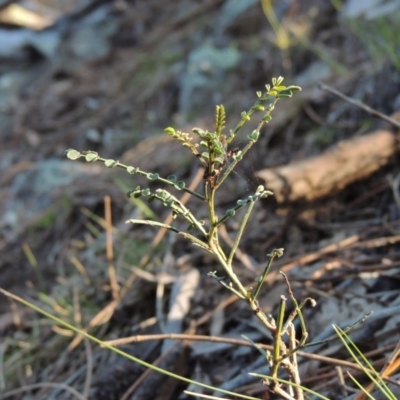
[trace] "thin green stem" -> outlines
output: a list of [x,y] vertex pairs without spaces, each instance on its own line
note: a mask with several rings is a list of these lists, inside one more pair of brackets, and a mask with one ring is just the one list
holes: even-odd
[[189,240],[194,244],[200,247],[209,252],[209,248],[208,244],[200,240],[194,236],[186,232],[181,231],[169,225],[164,224],[156,221],[146,220],[141,220],[131,219],[126,221],[126,223],[141,224],[155,226],[167,229],[178,234],[179,234]]
[[255,203],[255,201],[251,201],[253,202],[250,202],[245,214],[241,222],[238,230],[232,247],[227,261],[228,265],[231,265],[234,256],[238,247],[245,228],[247,224],[250,215],[254,207]]
[[[235,160],[235,158],[223,172],[221,177],[217,183],[217,187],[221,186],[221,185],[230,174],[239,162],[241,160]],[[243,148],[242,152],[242,156],[244,156],[250,148],[254,145],[255,141],[249,141],[249,143]]]
[[183,211],[179,214],[181,215],[197,228],[198,231],[207,239],[208,235],[206,231],[200,222],[196,218],[179,200],[175,198],[174,200],[179,206],[181,211]]
[[[291,380],[299,385],[292,388],[294,392],[294,397],[298,400],[304,400],[304,394],[301,388],[301,380],[299,371],[298,366],[297,357],[297,353],[293,353],[290,357],[289,362],[291,366],[286,368],[288,373],[291,378]],[[288,340],[288,346],[290,350],[294,350],[296,346],[296,331],[294,326],[291,322],[287,330]]]
[[[215,197],[216,189],[215,187],[211,187],[209,196],[207,200],[209,213],[210,225],[209,233],[208,235],[210,243],[212,242],[216,247],[219,247],[218,234],[218,219],[215,212]],[[225,259],[226,261],[226,257],[224,257]]]
[[[179,189],[190,194],[203,201],[206,199],[202,195],[185,187],[181,189]],[[176,183],[172,182],[167,179],[160,177],[159,177],[155,180],[157,180],[164,183],[165,184],[172,186],[176,188]],[[149,176],[147,175],[149,174],[143,171],[138,168],[136,168],[135,173],[145,177]],[[127,170],[130,167],[124,164],[123,164],[118,161],[118,163],[114,166],[120,168]],[[108,160],[99,156],[96,160],[96,161],[100,161],[104,163]],[[85,158],[85,154],[89,153],[87,152],[81,152],[81,158]]]
[[257,301],[251,299],[251,296],[248,295],[247,298],[248,303],[250,306],[253,312],[256,316],[261,322],[262,324],[266,326],[268,330],[272,333],[274,333],[276,329],[276,325],[274,319],[270,316],[265,315],[265,313],[261,310]]
[[286,298],[283,296],[281,296],[279,307],[276,329],[274,333],[273,361],[271,369],[271,373],[272,377],[277,377],[278,370],[280,363],[281,350],[282,340],[281,335],[282,337],[282,330],[284,317],[286,306]]
[[251,108],[246,113],[241,119],[234,129],[232,130],[233,134],[228,140],[228,145],[232,141],[235,136],[243,126],[250,118],[252,114],[256,111],[257,111],[258,107],[263,105],[263,104],[268,98],[263,97],[263,100],[257,100]]
[[248,297],[247,290],[246,290],[237,276],[233,271],[230,265],[227,264],[226,257],[223,256],[222,250],[220,250],[219,245],[218,243],[215,247],[215,243],[210,243],[211,252],[215,255],[220,263],[231,280],[236,286],[238,290],[238,292],[242,295],[239,297],[243,298],[247,298]]
[[[218,181],[216,185],[216,187],[222,186],[221,185],[230,174],[244,156],[251,148],[256,142],[257,141],[251,140],[250,140],[246,146],[245,146],[241,152],[241,156],[240,159],[234,159],[228,167],[223,171],[222,175]],[[266,122],[264,121],[260,121],[256,129],[256,132],[259,133],[261,129]]]
[[262,275],[257,279],[258,281],[256,288],[253,293],[253,299],[256,300],[263,284],[266,276],[268,273],[271,267],[273,261],[276,256],[280,257],[283,253],[283,249],[274,249],[269,255],[269,259]]
[[289,316],[283,328],[283,332],[286,332],[287,329],[296,316],[299,318],[300,325],[302,333],[301,339],[298,345],[293,351],[294,352],[302,348],[306,340],[307,340],[308,334],[305,323],[302,313],[302,309],[308,300],[312,304],[310,305],[315,305],[315,301],[311,298],[307,298],[300,303],[299,305],[295,297],[291,288],[290,283],[286,275],[281,270],[280,274],[284,277],[286,284],[288,288],[288,292],[292,300],[294,305],[294,309]]
[[230,291],[238,297],[243,300],[245,300],[245,296],[244,298],[243,295],[230,284],[225,283],[222,279],[213,277],[218,281],[218,282],[228,290]]

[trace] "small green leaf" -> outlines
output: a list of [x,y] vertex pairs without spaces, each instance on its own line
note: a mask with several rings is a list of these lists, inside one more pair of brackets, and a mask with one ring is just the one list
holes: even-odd
[[281,76],[280,76],[275,80],[275,84],[274,85],[278,86],[283,82],[284,78]]
[[171,175],[167,177],[167,180],[173,183],[175,183],[177,181],[177,177],[175,175]]
[[273,252],[273,254],[277,256],[277,257],[281,257],[284,253],[284,248],[277,248],[279,249],[274,249]]
[[175,129],[172,127],[168,127],[164,129],[164,132],[168,133],[166,134],[171,134],[171,135],[175,134]]
[[159,174],[157,173],[148,173],[147,176],[148,179],[154,181],[159,179]]
[[135,195],[136,192],[140,192],[140,186],[137,186],[136,188],[127,192],[127,197],[130,198]]
[[260,194],[260,198],[266,198],[273,195],[273,192],[268,190],[266,190],[261,193]]
[[237,212],[233,209],[228,209],[225,214],[226,215],[230,217],[234,216],[236,213]]
[[270,114],[266,114],[262,119],[262,121],[266,122],[270,122],[268,121],[272,120],[272,116]]
[[119,163],[120,162],[112,159],[108,159],[104,161],[104,163],[108,168],[112,168],[116,167]]
[[281,257],[284,253],[284,248],[280,248],[276,249],[273,249],[271,253],[267,254],[268,257]]
[[200,136],[200,137],[204,137],[207,132],[200,128],[195,127],[192,129],[192,133],[193,132]]
[[257,91],[256,94],[258,98],[261,98],[262,96],[262,92],[261,91]]
[[262,104],[258,104],[254,106],[254,110],[260,111],[264,111],[265,109],[265,108]]
[[291,98],[293,96],[293,92],[290,90],[286,90],[281,92],[277,95],[277,97],[282,98]]
[[137,198],[141,196],[141,188],[142,187],[138,186],[136,188],[128,192],[127,194],[129,198],[133,196],[135,198]]
[[248,200],[239,199],[237,202],[237,203],[239,206],[243,206],[247,204],[248,202]]
[[130,174],[136,174],[139,170],[139,168],[130,166],[128,167],[127,168],[127,172]]
[[223,155],[224,153],[223,149],[219,148],[221,147],[215,146],[213,148],[214,153],[218,155]]
[[257,195],[258,194],[263,192],[265,188],[264,187],[263,185],[259,185],[256,190]]
[[257,141],[259,137],[259,132],[256,130],[254,130],[249,136],[248,134],[248,139],[251,141]]
[[181,181],[177,182],[174,186],[178,189],[181,190],[185,188],[185,182]]
[[301,87],[292,85],[292,86],[287,87],[286,90],[289,90],[293,92],[297,91],[301,91],[302,90]]
[[74,149],[69,149],[65,151],[65,155],[68,156],[66,157],[72,160],[76,160],[76,159],[80,158],[81,154],[80,152]]
[[240,161],[243,157],[243,153],[242,151],[238,151],[238,152],[233,154],[232,157],[235,161]]
[[245,121],[249,121],[250,120],[250,116],[248,115],[246,111],[243,111],[241,114],[242,119],[247,120]]
[[93,162],[97,160],[98,160],[99,156],[98,157],[98,153],[94,152],[90,152],[85,155],[85,160],[88,162]]
[[141,193],[143,196],[147,196],[151,195],[151,190],[148,188],[144,189],[141,191]]

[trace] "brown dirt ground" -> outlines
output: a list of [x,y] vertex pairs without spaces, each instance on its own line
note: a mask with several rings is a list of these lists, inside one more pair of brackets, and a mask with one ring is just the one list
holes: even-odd
[[[174,173],[189,183],[196,174],[198,162],[185,155],[179,144],[160,134],[167,125],[188,131],[193,126],[212,127],[215,103],[224,103],[229,113],[227,126],[232,126],[242,111],[252,106],[257,92],[275,76],[285,76],[285,83],[303,86],[303,91],[296,97],[279,102],[272,122],[217,202],[220,210],[233,205],[243,192],[247,195],[258,185],[253,172],[314,156],[347,138],[364,135],[379,127],[396,130],[348,103],[318,89],[316,77],[388,116],[399,106],[400,72],[393,60],[375,56],[329,2],[314,0],[281,2],[287,5],[275,11],[291,38],[291,46],[281,50],[276,44],[276,38],[258,2],[223,26],[224,1],[115,1],[118,26],[106,55],[88,60],[62,55],[51,61],[36,56],[3,64],[2,72],[13,70],[26,71],[30,84],[20,89],[0,134],[1,183],[0,190],[0,212],[6,217],[10,201],[24,204],[17,225],[2,220],[0,275],[1,287],[25,298],[66,321],[86,329],[103,340],[160,332],[160,317],[167,312],[172,285],[162,285],[158,274],[164,271],[173,279],[194,268],[200,272],[200,281],[181,328],[184,333],[237,337],[253,334],[256,342],[271,343],[244,303],[229,301],[229,293],[206,275],[217,268],[215,261],[183,240],[166,235],[158,245],[149,246],[157,233],[150,226],[131,228],[124,221],[149,215],[144,203],[128,202],[125,193],[138,183],[121,171],[109,170],[100,165],[71,162],[72,180],[45,193],[34,190],[39,183],[35,170],[47,160],[64,160],[65,148],[88,149],[165,176]],[[398,318],[400,247],[399,157],[396,153],[376,173],[315,201],[280,204],[270,198],[257,204],[241,246],[242,256],[237,262],[238,274],[249,286],[260,272],[266,256],[273,248],[285,248],[285,255],[276,262],[260,302],[266,312],[275,314],[280,294],[288,294],[278,271],[287,272],[296,298],[314,297],[318,307],[304,311],[311,341],[327,339],[333,321],[344,326],[373,310],[375,317],[355,329],[354,340],[380,371],[399,339]],[[88,341],[79,341],[71,332],[23,306],[2,296],[0,304],[0,335],[3,352],[0,400],[12,389],[22,389],[9,399],[70,399],[78,397],[60,384],[73,388],[86,399],[185,399],[186,384],[160,377]],[[272,399],[260,380],[233,382],[242,370],[257,371],[258,351],[237,346],[203,345],[180,341],[169,354],[160,359],[160,340],[123,346],[128,353],[200,381],[219,386],[232,383],[231,390],[259,398]],[[190,113],[180,113],[183,79],[192,51],[208,41],[218,48],[238,48],[243,58],[216,78],[210,71],[205,74],[215,84],[193,91]],[[334,341],[306,351],[331,357],[332,363],[301,358],[302,384],[333,399],[344,398],[353,391],[339,381],[345,367],[335,365],[334,359],[353,361],[347,352]],[[124,296],[115,301],[110,283],[104,219],[104,197],[111,197],[113,227],[113,259],[118,287],[126,286]],[[31,171],[23,190],[14,191],[16,179]],[[43,195],[50,205],[35,212],[35,201],[43,201]],[[163,219],[167,216],[165,208],[155,205],[152,210]],[[80,15],[74,15],[67,23],[83,23]],[[102,311],[105,324],[92,321]],[[30,248],[38,265],[26,258]],[[352,370],[358,379],[365,383],[362,373]],[[97,5],[81,11],[89,16]],[[228,232],[237,226],[236,220],[227,226]],[[131,267],[143,268],[147,275]],[[195,205],[201,215],[207,212]]]

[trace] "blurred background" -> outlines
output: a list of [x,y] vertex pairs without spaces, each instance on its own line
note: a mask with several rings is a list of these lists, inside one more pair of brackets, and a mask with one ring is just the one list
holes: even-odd
[[[284,84],[301,86],[303,91],[279,103],[259,142],[220,195],[218,206],[222,213],[241,196],[251,194],[262,181],[262,173],[324,155],[336,145],[360,138],[366,142],[371,134],[384,131],[397,138],[395,128],[317,86],[322,82],[390,117],[400,110],[400,0],[281,0],[112,0],[0,0],[0,286],[30,301],[105,340],[137,334],[160,332],[163,315],[167,319],[173,285],[166,285],[164,294],[160,296],[157,272],[166,271],[172,279],[194,269],[200,272],[198,285],[190,301],[189,313],[181,318],[182,330],[230,296],[205,274],[215,269],[214,261],[184,241],[175,237],[151,244],[156,232],[151,228],[126,226],[127,218],[148,218],[162,220],[168,215],[165,208],[127,199],[126,192],[138,185],[136,178],[102,165],[73,162],[64,157],[65,149],[89,150],[163,176],[174,174],[191,183],[199,165],[181,145],[162,133],[167,125],[189,133],[194,126],[212,130],[216,103],[226,105],[228,128],[234,127],[243,110],[248,110],[272,77],[284,76]],[[372,171],[357,160],[354,176],[320,194],[296,198],[278,197],[258,204],[241,248],[244,256],[238,262],[239,275],[251,285],[271,248],[285,247],[286,253],[277,268],[286,268],[299,300],[309,295],[319,300],[319,309],[309,314],[311,340],[338,318],[338,323],[358,318],[363,312],[397,306],[399,281],[400,167],[396,144],[388,149],[374,135],[369,143],[379,159]],[[77,396],[62,388],[46,387],[45,381],[73,386],[86,399],[184,399],[182,384],[163,383],[164,392],[157,392],[157,385],[142,384],[142,392],[126,392],[144,371],[105,350],[76,339],[72,333],[2,296],[0,303],[1,364],[0,399],[15,388],[14,399],[71,399]],[[220,386],[257,360],[257,352],[223,347],[211,349],[180,346],[180,360],[169,361],[167,368]],[[235,302],[212,314],[194,333],[239,336],[250,331],[256,340],[266,340],[243,305]],[[385,316],[356,337],[366,353],[398,340],[398,321]],[[105,196],[111,196],[114,256],[107,259],[104,208]],[[280,294],[286,290],[279,277],[270,279],[271,293],[265,293],[262,306],[273,313]],[[132,353],[153,362],[161,349],[147,343],[126,348]],[[344,396],[335,371],[326,378],[325,395]],[[262,398],[265,387],[254,379],[237,390]],[[326,373],[326,364],[304,365],[308,377]],[[110,279],[110,261],[118,283],[114,291]],[[234,220],[227,228],[226,241],[236,225]],[[235,144],[243,147],[248,131]],[[305,384],[322,391],[310,378]],[[359,158],[355,144],[350,157]],[[382,363],[384,351],[375,358]]]

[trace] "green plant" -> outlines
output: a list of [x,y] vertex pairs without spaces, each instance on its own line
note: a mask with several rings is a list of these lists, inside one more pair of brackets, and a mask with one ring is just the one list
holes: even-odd
[[[235,254],[256,201],[274,194],[260,185],[254,194],[237,201],[236,206],[225,211],[224,216],[217,215],[215,204],[216,193],[235,167],[257,141],[262,127],[272,119],[271,114],[276,104],[281,98],[292,97],[293,93],[301,89],[296,86],[282,86],[283,77],[272,79],[272,85],[266,85],[266,92],[257,92],[258,99],[250,109],[241,113],[241,118],[238,124],[226,134],[225,129],[225,108],[221,105],[216,107],[215,131],[211,132],[194,127],[193,132],[199,139],[199,144],[190,134],[178,131],[171,127],[167,128],[165,132],[182,143],[183,147],[188,148],[204,168],[203,183],[203,192],[199,193],[188,189],[183,181],[178,181],[174,174],[165,178],[156,173],[149,173],[132,166],[125,165],[116,160],[103,158],[93,151],[79,151],[72,149],[66,151],[67,157],[72,160],[83,158],[88,162],[100,161],[110,168],[121,167],[131,174],[136,174],[144,176],[151,181],[157,181],[174,190],[143,188],[139,186],[128,192],[128,198],[147,197],[149,202],[158,201],[171,209],[175,218],[180,217],[188,223],[188,229],[182,230],[176,226],[164,224],[153,220],[129,220],[130,223],[150,225],[156,227],[162,227],[181,235],[192,243],[215,257],[227,276],[228,280],[215,271],[208,275],[248,304],[252,311],[271,333],[274,338],[274,350],[272,354],[264,353],[271,367],[271,382],[269,386],[272,391],[282,395],[283,390],[277,382],[279,368],[283,367],[296,387],[296,399],[303,398],[302,391],[299,387],[300,381],[297,370],[296,351],[304,346],[307,336],[301,312],[304,302],[299,305],[292,295],[288,281],[285,277],[295,308],[285,323],[284,321],[286,298],[282,296],[277,320],[261,311],[257,300],[265,278],[274,259],[283,255],[283,249],[275,249],[268,256],[268,260],[261,276],[257,278],[255,288],[246,288],[235,272],[232,263]],[[243,208],[245,210],[231,249],[226,253],[221,246],[219,239],[219,227]],[[208,211],[208,222],[202,221],[173,194],[173,190],[187,192],[206,204]],[[256,128],[247,136],[248,142],[242,149],[232,149],[232,143],[238,133],[251,118],[256,111],[263,114]],[[300,319],[302,334],[300,342],[296,344],[294,328],[292,322],[296,317]],[[286,335],[289,340],[283,340]],[[289,386],[288,393],[292,392]]]
[[[95,152],[70,149],[66,151],[67,158],[74,160],[83,158],[88,162],[100,161],[110,168],[124,168],[128,173],[141,175],[152,181],[163,184],[170,189],[160,188],[155,190],[150,187],[143,188],[139,186],[128,192],[128,197],[137,199],[147,197],[149,202],[158,201],[172,210],[175,220],[171,225],[152,220],[130,220],[126,222],[165,228],[182,236],[196,246],[213,255],[223,269],[226,277],[215,271],[209,272],[209,276],[246,303],[257,317],[270,332],[273,338],[273,351],[265,351],[248,339],[265,357],[271,371],[265,382],[271,391],[284,398],[302,400],[304,396],[297,365],[296,352],[305,347],[307,332],[302,315],[302,308],[307,301],[314,302],[308,298],[299,304],[293,294],[286,276],[282,273],[288,288],[288,292],[294,306],[285,322],[286,308],[286,297],[282,295],[277,318],[265,314],[259,305],[258,298],[265,279],[275,258],[283,255],[283,249],[273,249],[269,255],[261,276],[257,277],[254,288],[246,287],[240,279],[233,266],[233,260],[256,201],[273,194],[262,186],[258,187],[254,194],[239,200],[235,206],[225,211],[224,215],[218,215],[215,205],[216,194],[227,178],[259,138],[262,127],[272,119],[271,114],[277,102],[282,98],[292,97],[293,93],[301,89],[296,86],[282,86],[283,77],[272,79],[272,85],[266,85],[266,92],[257,92],[258,99],[250,109],[241,113],[240,122],[225,134],[225,109],[222,105],[216,106],[216,116],[215,131],[206,131],[194,127],[193,132],[199,139],[199,143],[189,134],[170,128],[165,129],[166,133],[182,143],[183,147],[187,147],[204,169],[202,194],[185,187],[185,182],[177,180],[176,176],[161,177],[158,173],[147,173],[139,168],[122,164],[116,160],[102,158]],[[0,289],[2,293],[32,308],[61,325],[94,341],[132,360],[155,370],[188,382],[219,391],[215,388],[177,376],[139,360],[71,325],[67,322],[12,294]],[[244,211],[231,248],[226,251],[220,246],[219,231],[224,223],[242,209]],[[208,221],[202,221],[174,195],[174,191],[185,191],[206,205],[208,212]],[[233,148],[233,142],[237,134],[256,112],[262,113],[259,123],[247,137],[247,144],[241,149]],[[297,341],[293,322],[295,318],[299,319],[301,331],[301,340]],[[187,230],[183,230],[175,223],[178,218],[188,222]],[[241,398],[255,399],[252,397],[220,390],[225,393]],[[286,381],[281,379],[282,369],[285,373]]]
[[[293,305],[292,310],[285,321],[287,299],[282,294],[277,317],[266,315],[259,305],[258,300],[265,278],[271,267],[273,260],[283,254],[283,249],[272,249],[261,275],[256,278],[254,288],[245,286],[233,266],[233,260],[256,202],[273,194],[262,186],[258,187],[254,194],[239,200],[235,206],[218,215],[215,205],[216,194],[235,167],[255,144],[260,136],[261,128],[271,120],[271,114],[276,104],[281,98],[290,97],[301,88],[294,86],[284,87],[282,77],[272,79],[272,85],[266,85],[265,93],[257,92],[258,100],[249,110],[242,113],[239,123],[225,134],[225,108],[221,105],[216,107],[216,119],[215,130],[211,132],[197,128],[193,129],[193,134],[199,138],[199,143],[190,134],[178,131],[171,127],[166,129],[166,133],[182,143],[183,147],[187,147],[204,169],[202,193],[196,192],[187,188],[184,182],[180,181],[173,175],[164,178],[157,173],[148,173],[136,167],[123,165],[119,161],[103,158],[93,151],[79,151],[72,149],[66,151],[67,157],[73,160],[83,158],[88,162],[100,161],[110,168],[118,167],[124,169],[130,174],[142,175],[151,181],[164,184],[168,189],[137,186],[128,192],[128,197],[135,201],[135,205],[143,208],[146,218],[154,218],[155,215],[142,200],[147,198],[149,202],[158,201],[172,210],[175,220],[170,224],[149,220],[129,220],[128,223],[143,224],[167,229],[182,236],[196,246],[213,255],[223,269],[226,277],[215,271],[209,273],[209,276],[246,303],[257,317],[270,332],[273,338],[273,347],[268,349],[246,338],[248,344],[257,348],[264,356],[270,368],[269,375],[251,374],[263,379],[271,391],[286,399],[303,399],[305,391],[319,398],[327,398],[301,386],[296,357],[299,350],[318,343],[306,344],[307,331],[302,314],[302,309],[307,301],[314,305],[314,301],[309,298],[300,303],[294,297],[287,277],[282,273]],[[87,330],[74,326],[65,318],[72,315],[73,305],[63,298],[57,302],[43,294],[38,297],[59,312],[62,318],[58,318],[43,309],[0,288],[1,293],[33,309],[67,329],[137,363],[180,380],[240,398],[258,400],[253,397],[223,390],[176,375],[138,359],[88,333]],[[240,209],[243,213],[232,246],[227,250],[220,246],[219,230],[226,221],[236,215]],[[208,221],[202,221],[174,195],[175,190],[187,192],[206,206],[208,211]],[[247,137],[247,142],[241,150],[234,147],[235,137],[256,112],[263,113],[257,126]],[[387,398],[395,398],[383,381],[386,377],[380,377],[364,359],[364,371]],[[342,331],[336,330],[337,334],[349,350],[356,347],[346,338],[345,333],[363,320],[366,316]],[[88,210],[83,210],[84,214],[101,226],[104,222]],[[36,261],[28,246],[24,250],[32,266],[36,268]],[[297,318],[299,322],[301,337],[297,340],[293,322]],[[19,389],[15,392],[39,387],[53,383],[39,383]],[[176,224],[181,219],[188,224],[186,231],[181,228],[182,224]],[[107,308],[107,318],[116,308]],[[14,359],[26,353],[15,351]],[[80,394],[68,387],[64,387],[75,394],[78,399]],[[95,234],[101,232],[93,225]],[[363,357],[354,353],[353,358]],[[139,256],[127,254],[128,258]],[[329,337],[321,344],[333,339]],[[98,318],[96,323],[88,326],[97,326]],[[6,396],[13,395],[11,390]]]
[[[373,366],[346,333],[338,325],[333,325],[333,329],[349,353],[355,361],[361,368],[365,374],[381,394],[384,397],[390,400],[395,400],[396,398],[395,394],[393,393],[385,382],[382,376],[375,370]],[[374,399],[373,395],[369,393],[374,386],[370,386],[366,388],[349,372],[348,373],[350,378],[365,396],[366,397],[358,396],[357,399],[366,398]],[[390,376],[388,374],[384,377]],[[398,346],[396,350],[398,351]]]

